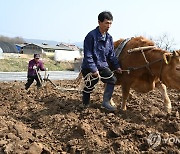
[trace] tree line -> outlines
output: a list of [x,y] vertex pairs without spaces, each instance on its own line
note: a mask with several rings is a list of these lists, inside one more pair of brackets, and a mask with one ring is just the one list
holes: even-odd
[[163,34],[157,38],[153,39],[154,38],[150,38],[151,40],[155,42],[156,46],[162,49],[170,51],[176,50],[175,49],[174,47],[176,44],[174,39],[169,37],[168,34],[165,33]]
[[21,37],[16,37],[12,38],[1,35],[0,36],[0,41],[11,43],[18,44],[22,44],[27,42]]

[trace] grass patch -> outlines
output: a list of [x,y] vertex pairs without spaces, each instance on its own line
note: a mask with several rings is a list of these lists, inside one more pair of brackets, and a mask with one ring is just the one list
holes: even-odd
[[[32,58],[32,54],[31,57],[21,58],[23,57],[15,58],[9,58],[1,59],[0,62],[0,67],[1,65],[0,70],[2,72],[18,72],[27,71],[28,67],[29,60],[33,59]],[[44,57],[42,60],[44,64],[45,67],[48,68],[49,71],[55,71],[70,70],[74,70],[74,66],[73,63],[65,62],[58,63],[54,61],[52,57],[54,57],[51,55],[47,55],[49,56]]]
[[28,64],[28,60],[27,59],[17,58],[14,58],[10,59],[2,59],[0,60],[0,64],[1,68],[0,66],[0,71],[5,72],[16,72],[27,71]]

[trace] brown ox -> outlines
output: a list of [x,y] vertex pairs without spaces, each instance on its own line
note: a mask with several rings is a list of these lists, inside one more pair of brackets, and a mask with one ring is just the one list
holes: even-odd
[[[131,88],[138,92],[147,92],[154,89],[156,86],[160,90],[164,99],[164,105],[167,112],[170,113],[171,111],[171,102],[167,94],[166,86],[170,88],[176,89],[180,90],[180,50],[172,53],[158,48],[153,48],[154,42],[143,37],[134,37],[126,44],[118,58],[123,70],[130,70],[130,73],[124,72],[121,74],[116,74],[117,78],[117,85],[122,85],[122,110],[126,110],[126,101],[128,97],[130,89]],[[119,44],[124,40],[122,38],[114,43],[115,48],[117,48]],[[142,50],[137,47],[144,47],[147,48]]]

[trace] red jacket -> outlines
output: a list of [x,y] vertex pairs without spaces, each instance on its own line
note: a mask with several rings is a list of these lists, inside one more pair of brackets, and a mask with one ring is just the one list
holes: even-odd
[[33,66],[37,66],[37,70],[45,71],[45,69],[42,61],[40,60],[38,60],[37,64],[36,61],[33,59],[29,61],[28,70],[28,76],[35,76],[36,74],[36,72],[33,68]]

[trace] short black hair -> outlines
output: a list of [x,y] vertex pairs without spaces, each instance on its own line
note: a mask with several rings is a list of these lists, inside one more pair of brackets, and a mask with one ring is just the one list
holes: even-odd
[[39,59],[40,58],[40,54],[35,53],[34,56],[34,58],[38,58]]
[[112,20],[113,22],[113,17],[110,11],[105,11],[101,12],[98,16],[98,20],[102,22],[106,19],[108,20]]

